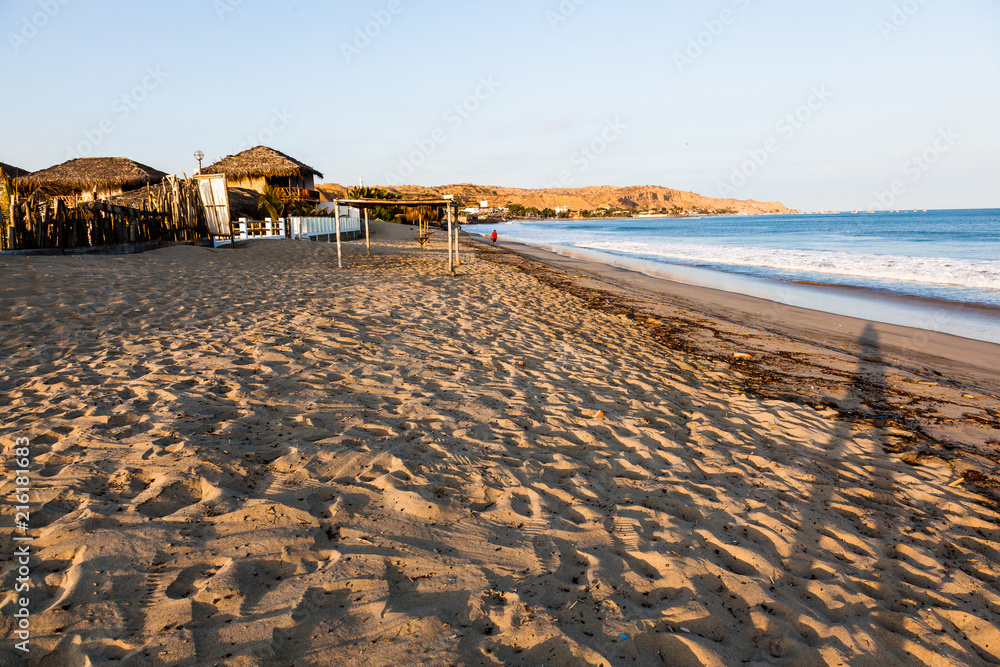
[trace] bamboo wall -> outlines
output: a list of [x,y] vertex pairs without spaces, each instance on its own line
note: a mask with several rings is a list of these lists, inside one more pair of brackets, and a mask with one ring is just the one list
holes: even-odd
[[9,210],[0,230],[0,250],[81,249],[158,242],[191,242],[208,235],[204,214],[194,182],[168,177],[162,184],[147,187],[143,195],[129,197],[129,206],[117,205],[106,201],[75,204],[59,197],[48,197],[38,191],[26,197],[19,193],[12,198]]

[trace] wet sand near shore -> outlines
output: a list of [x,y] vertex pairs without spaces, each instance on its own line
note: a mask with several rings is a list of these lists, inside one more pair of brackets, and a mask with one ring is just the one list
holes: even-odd
[[[858,325],[837,341],[813,340],[808,321],[793,335],[685,291],[666,297],[580,267],[564,268],[466,241],[457,278],[445,271],[442,233],[424,250],[397,228],[365,256],[363,242],[345,244],[345,271],[337,271],[335,247],[304,242],[249,243],[234,250],[176,247],[128,257],[0,257],[0,445],[8,462],[17,436],[31,442],[32,648],[28,664],[218,665],[728,665],[732,664],[973,665],[1000,661],[1000,518],[989,495],[988,440],[998,433],[988,406],[996,399],[974,358],[929,366],[931,350],[904,355],[894,331]],[[5,559],[0,577],[0,635],[11,638],[16,569]],[[3,663],[22,659],[9,640],[0,650]],[[2,507],[8,544],[13,504]],[[960,405],[980,420],[944,412]],[[11,476],[0,489],[6,499],[14,490]],[[899,403],[903,385],[917,403]]]

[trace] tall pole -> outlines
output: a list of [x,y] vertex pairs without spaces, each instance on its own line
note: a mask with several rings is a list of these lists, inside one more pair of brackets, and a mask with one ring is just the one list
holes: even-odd
[[338,266],[341,270],[343,268],[342,259],[341,236],[340,204],[336,201],[335,206],[336,230],[337,242]]
[[453,254],[452,241],[453,227],[450,206],[448,208],[448,237],[447,241],[448,249],[448,258],[449,270],[454,274],[455,263],[454,265]]
[[369,218],[369,210],[366,206],[364,209],[365,227],[366,241],[367,255],[370,256],[370,241]]
[[[460,266],[461,265],[459,253],[459,228],[456,221],[455,227],[454,242],[455,247],[454,252],[455,266]],[[449,203],[448,208],[448,214],[450,223],[454,219],[452,206]]]

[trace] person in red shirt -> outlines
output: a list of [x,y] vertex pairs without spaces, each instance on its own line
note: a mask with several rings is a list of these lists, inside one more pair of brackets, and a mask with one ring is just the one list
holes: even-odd
[[498,235],[496,230],[494,230],[492,234],[492,240],[494,247],[496,244],[498,239]]

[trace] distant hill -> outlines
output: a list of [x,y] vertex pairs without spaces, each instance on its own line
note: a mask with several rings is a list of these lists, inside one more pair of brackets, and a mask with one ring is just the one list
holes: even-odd
[[[624,209],[638,212],[668,209],[705,212],[728,211],[751,214],[794,213],[780,202],[764,202],[709,198],[693,193],[657,186],[633,186],[629,187],[599,186],[576,188],[538,190],[467,184],[457,184],[437,187],[410,186],[392,187],[386,189],[402,194],[413,196],[431,196],[454,195],[459,204],[476,206],[482,201],[488,201],[490,206],[504,206],[512,204],[541,209],[548,208],[567,207],[572,211],[597,211],[603,207]],[[346,196],[347,188],[337,184],[323,184],[316,187],[327,201]]]

